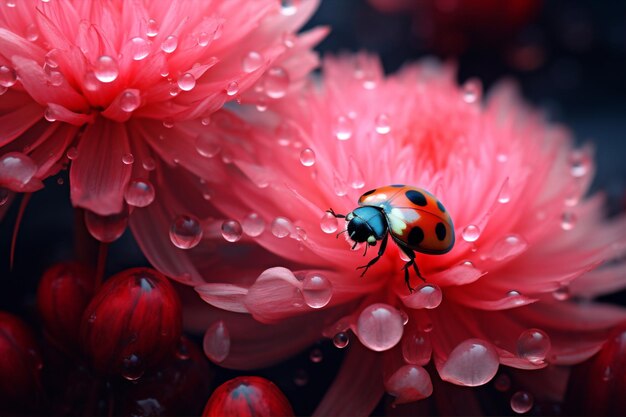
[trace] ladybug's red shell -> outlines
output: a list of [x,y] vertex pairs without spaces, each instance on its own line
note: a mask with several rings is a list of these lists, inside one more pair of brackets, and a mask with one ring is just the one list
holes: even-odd
[[445,208],[437,198],[425,190],[420,188],[403,185],[392,185],[378,188],[368,191],[360,197],[358,202],[360,206],[368,206],[381,207],[385,213],[389,228],[389,232],[396,243],[400,244],[419,252],[429,254],[444,254],[451,250],[455,242],[454,227],[451,217]]

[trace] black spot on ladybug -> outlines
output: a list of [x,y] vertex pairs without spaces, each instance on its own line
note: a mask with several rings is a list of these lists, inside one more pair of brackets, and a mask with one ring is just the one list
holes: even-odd
[[443,241],[445,239],[446,235],[446,229],[444,224],[440,222],[436,224],[435,231],[437,237],[439,241]]
[[366,192],[363,195],[362,193],[362,197],[369,195],[375,192],[376,190],[377,189],[374,189],[370,190]]
[[405,193],[405,194],[408,199],[414,204],[418,205],[419,206],[426,206],[427,204],[427,200],[423,193],[414,190],[410,190]]
[[405,185],[403,184],[394,184],[390,186],[393,187],[398,188],[405,187]]
[[442,202],[437,201],[437,205],[440,211],[445,213],[445,207],[440,203]]
[[408,236],[408,243],[412,246],[417,246],[423,241],[424,237],[424,233],[422,229],[418,226],[414,226],[411,230]]

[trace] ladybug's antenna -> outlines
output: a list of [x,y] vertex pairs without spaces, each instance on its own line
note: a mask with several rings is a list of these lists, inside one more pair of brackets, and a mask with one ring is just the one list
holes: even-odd
[[348,230],[346,229],[336,234],[336,238],[337,238],[342,234],[347,232]]

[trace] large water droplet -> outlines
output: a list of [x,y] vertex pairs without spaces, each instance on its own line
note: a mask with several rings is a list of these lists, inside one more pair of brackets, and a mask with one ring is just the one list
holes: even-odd
[[149,205],[154,201],[155,195],[155,190],[151,182],[146,179],[135,179],[130,182],[127,188],[124,196],[127,203],[130,205],[138,207],[145,207]]
[[350,139],[353,133],[354,128],[354,124],[353,120],[346,116],[341,115],[337,118],[333,127],[333,132],[335,136],[338,140],[346,140]]
[[332,283],[327,278],[320,274],[308,274],[304,279],[302,283],[302,293],[305,303],[312,308],[321,308],[326,306],[329,302],[332,296],[333,291],[332,288]]
[[357,336],[363,345],[374,351],[384,351],[393,347],[401,340],[404,328],[403,320],[398,310],[393,307],[386,304],[378,303],[366,307],[360,314],[357,323]]
[[254,51],[250,51],[243,59],[242,63],[242,67],[243,71],[249,73],[253,72],[258,69],[263,65],[263,59],[262,55],[258,52]]
[[512,234],[505,237],[496,243],[493,248],[491,254],[492,259],[499,261],[503,261],[514,257],[525,251],[528,245],[526,241],[520,236],[515,234]]
[[124,232],[128,223],[128,212],[126,208],[125,210],[117,214],[106,216],[101,216],[89,211],[85,211],[85,224],[88,230],[93,237],[102,242],[109,243],[118,239]]
[[241,225],[238,221],[234,220],[228,220],[223,222],[221,228],[223,237],[226,241],[231,242],[237,242],[242,237],[243,233],[243,229]]
[[549,336],[542,330],[533,328],[526,330],[520,334],[517,343],[517,352],[519,357],[526,359],[534,363],[542,363],[545,359],[551,347],[551,342]]
[[210,158],[214,157],[221,151],[221,147],[219,144],[219,138],[214,133],[210,132],[202,132],[198,137],[195,144],[197,152],[201,155],[205,157]]
[[265,223],[263,219],[256,213],[250,213],[243,221],[243,230],[248,236],[252,237],[256,237],[262,234],[265,228]]
[[337,332],[333,337],[333,344],[338,348],[342,349],[348,346],[350,340],[348,334],[344,332]]
[[141,378],[145,372],[145,370],[143,362],[138,355],[132,354],[127,357],[123,359],[121,374],[124,378],[130,381],[135,381]]
[[194,247],[201,241],[203,234],[202,228],[199,221],[195,216],[187,215],[180,215],[175,219],[170,228],[169,234],[171,242],[177,247],[181,249],[189,249]]
[[429,335],[425,332],[417,330],[406,333],[402,340],[402,352],[404,360],[408,363],[416,365],[424,366],[430,361],[432,353],[432,347]]
[[453,349],[439,373],[443,380],[459,385],[468,386],[480,386],[490,381],[496,375],[499,365],[499,358],[497,353],[490,343],[477,339],[468,339],[461,343]]
[[569,286],[565,284],[563,284],[553,292],[553,296],[556,300],[563,301],[567,300],[570,298],[571,294]]
[[177,83],[179,88],[184,91],[190,91],[194,88],[196,84],[196,80],[193,74],[189,73],[186,73],[181,76],[178,79]]
[[153,19],[149,19],[148,22],[146,34],[149,37],[156,37],[158,34],[159,27],[157,22]]
[[313,150],[309,148],[306,148],[301,151],[300,156],[300,162],[301,162],[303,166],[309,167],[314,165],[316,160],[315,158],[316,158],[315,154]]
[[378,134],[384,135],[388,134],[391,130],[391,126],[390,124],[389,117],[386,113],[382,113],[377,116],[375,122],[375,129]]
[[122,162],[126,165],[130,165],[134,163],[134,155],[131,153],[127,153],[122,156]]
[[174,52],[177,49],[178,45],[178,39],[177,37],[173,35],[169,35],[161,44],[161,50],[164,52],[169,54]]
[[433,390],[432,384],[429,373],[425,369],[420,366],[412,365],[404,365],[395,372],[385,383],[385,388],[387,392],[395,397],[394,404],[402,404],[420,400],[428,397],[432,394]]
[[327,212],[325,212],[320,221],[320,225],[321,229],[324,233],[330,234],[336,232],[338,228],[337,219],[331,214]]
[[148,41],[143,38],[139,37],[135,37],[130,40],[131,44],[130,49],[130,53],[134,61],[138,61],[142,60],[148,56],[150,52],[150,45]]
[[232,81],[227,85],[226,90],[227,95],[232,96],[236,95],[238,93],[239,89],[239,85],[236,81]]
[[265,75],[263,84],[266,95],[273,99],[278,99],[284,97],[287,93],[290,82],[290,78],[288,73],[283,67],[271,67]]
[[463,92],[463,100],[467,103],[475,103],[481,99],[482,91],[482,84],[480,80],[475,78],[471,78],[464,83],[462,88]]
[[10,152],[0,157],[0,181],[18,189],[28,184],[37,172],[37,166],[31,158],[21,153],[15,152]]
[[575,226],[577,221],[577,215],[571,212],[564,212],[561,216],[561,228],[566,231],[570,231],[570,230],[574,229]]
[[205,353],[210,360],[216,363],[220,363],[226,359],[230,351],[230,346],[231,344],[229,332],[224,321],[220,320],[210,326],[205,333],[203,340],[203,348]]
[[138,108],[141,103],[141,99],[140,96],[136,90],[126,90],[121,94],[119,103],[121,109],[126,112],[132,112]]
[[403,301],[406,306],[410,308],[417,309],[424,308],[429,309],[433,309],[439,306],[442,300],[442,291],[436,284],[428,283],[423,283],[417,287],[415,292],[403,299]]
[[119,74],[119,70],[117,62],[114,58],[104,55],[98,58],[94,66],[94,75],[100,82],[104,83],[108,83],[112,82],[116,80]]
[[475,242],[480,236],[481,231],[480,231],[479,227],[473,224],[470,224],[463,229],[462,234],[462,238],[467,242]]
[[512,410],[518,414],[522,414],[527,412],[531,410],[534,404],[534,400],[531,394],[527,392],[523,391],[519,391],[514,393],[510,400],[510,405]]
[[0,86],[8,88],[12,86],[16,83],[17,79],[17,75],[15,70],[3,64],[0,68]]
[[291,222],[287,219],[283,217],[277,217],[272,221],[271,226],[271,231],[273,235],[279,238],[285,238],[290,234],[292,230],[292,226]]

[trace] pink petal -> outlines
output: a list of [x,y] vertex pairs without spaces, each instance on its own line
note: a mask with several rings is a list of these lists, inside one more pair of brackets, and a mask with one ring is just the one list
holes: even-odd
[[[43,109],[36,103],[28,102],[30,103],[15,103],[13,108],[0,116],[0,124],[2,128],[0,132],[0,146],[4,146],[17,138],[38,121],[42,119],[43,113]],[[10,95],[9,90],[4,95]]]
[[72,203],[76,206],[82,207],[103,216],[111,215],[120,212],[123,206],[123,195],[131,173],[131,167],[123,163],[123,156],[130,152],[127,133],[124,125],[98,118],[94,124],[88,125],[78,145],[78,157],[73,161],[70,171],[70,180]]
[[292,315],[304,312],[309,308],[305,306],[300,289],[301,285],[299,281],[290,270],[280,267],[275,267],[264,271],[257,279],[255,283],[248,290],[245,300],[246,307],[257,320],[268,323],[283,319]]
[[201,284],[203,285],[196,286],[195,289],[203,300],[215,307],[228,311],[240,313],[249,313],[244,301],[249,289],[230,284]]
[[49,103],[48,108],[46,112],[46,117],[50,116],[54,118],[55,121],[61,122],[65,122],[71,124],[75,126],[81,126],[87,123],[92,123],[95,119],[95,115],[93,114],[76,113],[62,106],[55,103]]

